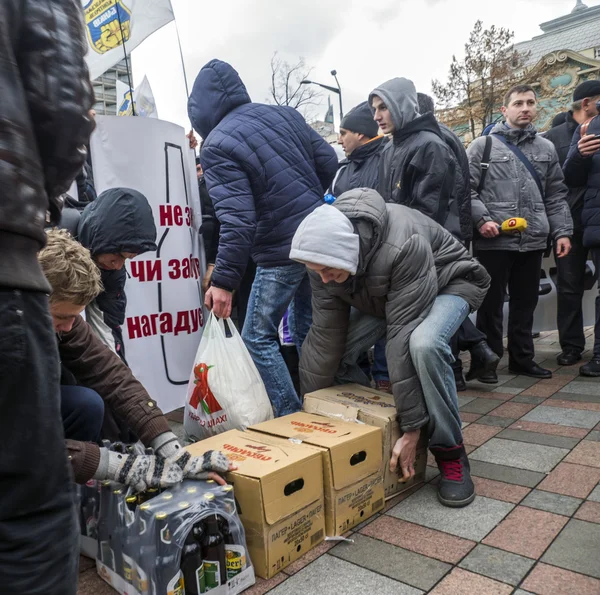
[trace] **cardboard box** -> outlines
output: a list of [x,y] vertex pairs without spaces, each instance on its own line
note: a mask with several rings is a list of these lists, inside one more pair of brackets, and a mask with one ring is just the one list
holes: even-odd
[[227,473],[227,479],[233,486],[240,519],[245,529],[248,549],[256,574],[267,580],[324,540],[325,521],[323,495],[322,458],[318,452],[260,434],[232,430],[188,446],[187,450],[194,455],[200,455],[210,449],[221,450],[238,466],[238,471]]
[[416,484],[424,481],[427,459],[427,443],[426,436],[423,432],[418,446],[415,464],[416,477],[402,484],[397,474],[390,471],[389,464],[393,447],[400,436],[400,430],[396,418],[396,410],[394,400],[391,395],[355,384],[332,387],[304,395],[304,411],[311,413],[349,421],[358,421],[368,425],[381,428],[383,437],[383,465],[385,497],[389,498],[407,490]]
[[282,437],[320,450],[323,457],[323,478],[324,482],[326,531],[328,536],[341,535],[384,508],[384,491],[383,486],[381,433],[379,429],[305,413],[297,413],[252,426],[249,430]]

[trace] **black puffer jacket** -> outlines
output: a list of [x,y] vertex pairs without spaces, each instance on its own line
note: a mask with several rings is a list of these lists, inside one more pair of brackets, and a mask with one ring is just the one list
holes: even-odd
[[66,191],[85,161],[85,148],[94,125],[87,115],[93,104],[93,93],[84,59],[85,49],[81,4],[78,0],[1,0],[0,9],[0,287],[50,291],[37,261],[37,252],[45,243],[44,227],[48,209],[57,223],[59,215],[58,197]]
[[[552,142],[556,149],[561,167],[564,165],[569,151],[574,134],[579,124],[574,119],[571,111],[566,113],[566,121],[543,134],[544,137]],[[569,186],[569,192],[567,199],[570,208],[573,221],[573,228],[575,232],[582,230],[581,215],[583,208],[583,202],[585,191],[585,186]]]
[[[88,249],[94,258],[102,254],[128,253],[139,254],[157,250],[156,241],[157,233],[151,208],[145,196],[135,190],[124,188],[113,188],[105,191],[83,211],[78,228],[78,239]],[[96,306],[105,323],[112,332],[114,344],[107,343],[126,363],[123,342],[121,325],[124,324],[127,301],[124,289],[127,275],[125,268],[118,270],[101,270],[101,276],[104,289],[92,305],[92,309]],[[94,320],[88,320],[94,328]]]
[[356,149],[344,160],[340,163],[338,171],[330,189],[330,193],[337,197],[349,190],[363,187],[377,189],[379,181],[380,157],[386,141],[385,137],[376,137],[366,144],[361,146]]
[[[583,241],[585,247],[594,248],[600,247],[600,151],[588,157],[583,157],[580,153],[577,146],[580,139],[579,127],[572,139],[571,146],[563,168],[566,183],[570,186],[585,186],[584,202],[581,217],[583,229]],[[591,122],[587,130],[587,134],[600,135],[600,116],[596,116]]]
[[379,191],[385,200],[417,209],[444,227],[460,240],[464,240],[461,229],[458,205],[458,195],[462,184],[457,179],[462,176],[457,162],[432,112],[419,117],[417,96],[413,83],[404,79],[392,79],[372,92],[370,98],[377,96],[383,100],[391,114],[394,125],[393,141],[387,144],[382,154],[379,187]]

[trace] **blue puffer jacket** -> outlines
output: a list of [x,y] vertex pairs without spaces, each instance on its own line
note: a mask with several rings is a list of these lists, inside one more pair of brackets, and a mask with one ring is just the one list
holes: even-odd
[[300,222],[323,202],[324,189],[328,188],[336,173],[338,162],[334,149],[307,125],[303,117],[293,108],[252,103],[246,89],[237,72],[227,63],[212,59],[198,74],[188,104],[188,114],[195,130],[205,139],[201,154],[201,161],[209,193],[221,225],[219,248],[212,279],[215,286],[230,290],[238,288],[250,255],[259,267],[269,267],[293,264],[289,259],[291,241]]
[[[563,167],[566,183],[571,187],[586,187],[581,220],[583,227],[583,243],[586,248],[600,248],[600,151],[589,157],[583,157],[580,153],[577,146],[580,139],[580,126],[574,133],[569,153]],[[586,132],[590,135],[600,135],[600,116],[596,116],[590,123]]]

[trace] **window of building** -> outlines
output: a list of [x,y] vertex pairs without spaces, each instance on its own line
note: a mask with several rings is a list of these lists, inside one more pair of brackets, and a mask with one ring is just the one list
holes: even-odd
[[600,59],[600,46],[594,49],[594,55],[595,59]]

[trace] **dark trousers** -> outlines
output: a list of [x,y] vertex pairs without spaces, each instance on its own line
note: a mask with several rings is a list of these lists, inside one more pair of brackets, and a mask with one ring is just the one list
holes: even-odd
[[[583,238],[582,233],[575,233],[571,240],[571,250],[567,256],[560,258],[555,258],[557,269],[557,324],[560,343],[562,350],[573,350],[580,353],[585,349],[585,339],[583,327],[583,316],[582,305],[588,249],[583,246]],[[599,307],[597,303],[596,312],[598,313]]]
[[65,438],[80,441],[95,442],[99,441],[104,419],[104,402],[96,391],[82,386],[61,386],[61,413]]
[[[593,353],[594,357],[600,357],[600,288],[595,301],[595,335]],[[594,248],[590,250],[591,256],[595,266],[596,272],[596,277],[600,278],[600,248]]]
[[540,276],[543,251],[524,252],[496,250],[480,250],[477,255],[480,262],[491,276],[491,285],[477,316],[477,328],[487,335],[487,341],[492,350],[501,358],[503,354],[503,309],[507,288],[509,296],[508,343],[509,365],[529,367],[533,361],[534,351],[532,332],[534,312],[538,302]]
[[459,356],[461,351],[470,351],[476,345],[482,341],[486,341],[486,336],[474,325],[470,318],[466,318],[457,332],[452,338],[450,342],[450,346],[455,360],[452,366],[455,373],[462,373],[462,363]]
[[0,592],[7,593],[62,595],[76,595],[78,573],[78,538],[71,473],[67,459],[60,413],[59,364],[57,345],[49,313],[47,296],[39,292],[0,289]]

